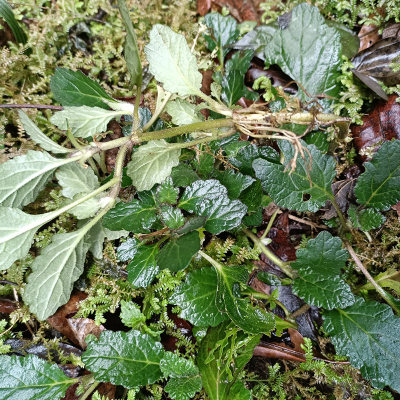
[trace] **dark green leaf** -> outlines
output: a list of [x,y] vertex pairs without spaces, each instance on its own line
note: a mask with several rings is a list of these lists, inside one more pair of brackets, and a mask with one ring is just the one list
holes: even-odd
[[174,204],[178,201],[177,200],[179,193],[179,189],[175,188],[171,177],[168,177],[165,181],[161,183],[157,190],[157,197],[159,202],[162,203]]
[[316,238],[308,241],[306,249],[299,249],[296,253],[297,259],[291,266],[297,270],[300,276],[295,279],[293,286],[293,292],[310,304],[318,307],[322,307],[329,310],[340,307],[344,308],[354,303],[355,299],[349,287],[340,277],[340,271],[345,265],[348,255],[347,251],[342,248],[342,241],[337,237],[333,237],[329,232],[325,231],[319,234]]
[[199,176],[203,178],[209,178],[214,170],[214,164],[215,160],[214,155],[206,152],[201,152],[196,158],[193,162],[193,166]]
[[257,278],[261,281],[271,286],[277,286],[275,287],[281,286],[281,282],[279,278],[275,275],[264,271],[260,271],[257,275]]
[[74,71],[63,68],[57,68],[55,73],[51,79],[50,83],[50,87],[55,99],[64,106],[82,106],[99,107],[107,109],[109,108],[104,101],[114,101],[104,90],[99,84],[85,75],[80,71]]
[[328,152],[329,147],[329,143],[327,140],[327,136],[326,132],[318,131],[313,131],[306,135],[305,140],[306,144],[314,144],[317,148],[319,150],[324,153]]
[[248,176],[243,174],[239,172],[237,172],[232,169],[228,169],[217,173],[217,178],[221,183],[223,185],[227,188],[229,197],[235,199],[237,199],[242,192],[252,184],[256,180]]
[[193,231],[182,236],[176,239],[174,238],[169,241],[160,251],[157,258],[157,262],[160,269],[168,269],[173,272],[177,272],[187,267],[193,257],[200,249],[200,239],[197,231]]
[[[331,186],[333,179],[336,175],[336,164],[333,157],[322,154],[314,145],[306,145],[308,151],[304,151],[305,161],[300,155],[297,159],[296,167],[295,171],[289,174],[290,167],[289,163],[293,159],[295,152],[293,147],[288,141],[282,141],[280,145],[284,158],[284,164],[276,164],[264,159],[258,159],[253,162],[253,167],[257,177],[261,180],[264,190],[273,200],[279,206],[298,211],[310,211],[315,212],[333,196]],[[285,172],[285,167],[289,170]]]
[[138,243],[137,239],[133,238],[128,238],[127,240],[120,245],[117,249],[117,257],[119,261],[125,262],[130,260],[134,257],[137,252],[138,248]]
[[365,171],[359,178],[355,190],[358,202],[368,207],[372,207],[381,210],[387,210],[392,205],[396,204],[400,199],[400,140],[385,142],[376,153],[371,162],[364,163]]
[[128,281],[135,287],[147,287],[153,280],[158,273],[159,269],[156,261],[156,257],[158,253],[158,245],[147,246],[143,245],[138,248],[137,252],[131,262],[127,265],[128,277]]
[[12,9],[6,0],[0,0],[0,17],[4,19],[4,21],[8,24],[12,31],[17,43],[25,44],[27,41],[27,36],[18,22],[15,18],[14,14]]
[[187,218],[185,223],[181,228],[177,229],[176,233],[182,235],[187,233],[198,229],[204,226],[206,222],[207,218],[208,217],[200,217],[195,216]]
[[303,101],[310,99],[301,88],[304,88],[311,97],[319,94],[323,94],[335,97],[339,95],[340,87],[336,81],[340,74],[339,68],[341,63],[341,47],[340,36],[336,29],[330,27],[326,24],[317,7],[304,3],[292,9],[291,20],[286,28],[277,30],[272,39],[265,48],[266,63],[279,65],[286,74],[301,84],[298,94]]
[[185,219],[183,215],[181,210],[170,205],[162,205],[160,208],[160,215],[161,219],[165,225],[169,228],[173,230],[177,229],[184,225]]
[[186,165],[182,163],[177,166],[173,168],[171,173],[171,177],[173,180],[174,185],[178,187],[185,187],[190,185],[194,182],[198,180],[199,180],[199,176],[190,168]]
[[118,332],[106,331],[102,332],[99,339],[90,342],[86,350],[82,355],[82,360],[85,364],[85,367],[93,373],[96,380],[106,382],[110,382],[116,385],[123,385],[126,389],[153,383],[163,376],[160,367],[160,362],[164,355],[164,351],[160,342],[156,342],[151,336],[133,330],[128,332]]
[[206,267],[192,272],[188,274],[184,283],[175,289],[174,293],[169,300],[172,304],[178,305],[182,310],[180,316],[190,322],[194,325],[203,327],[212,326],[216,326],[227,318],[226,314],[220,312],[216,305],[217,277],[214,269]]
[[362,230],[367,231],[378,228],[385,222],[386,218],[379,212],[373,209],[365,209],[358,212],[355,206],[352,205],[348,211],[348,215],[354,227]]
[[246,205],[248,209],[248,213],[253,213],[259,210],[262,200],[263,193],[261,183],[259,180],[257,180],[241,193],[239,199],[242,203]]
[[359,368],[364,378],[370,380],[375,387],[382,388],[386,385],[400,392],[400,338],[398,334],[400,330],[400,318],[393,315],[392,309],[388,305],[375,302],[366,302],[359,297],[354,304],[348,308],[329,311],[324,314],[324,330],[329,334],[338,354],[349,356],[352,366]]
[[342,48],[343,55],[350,59],[358,53],[360,46],[360,40],[357,34],[348,27],[333,20],[327,19],[326,22],[327,25],[336,29],[340,36]]
[[70,385],[76,382],[76,379],[68,378],[56,365],[52,365],[34,355],[29,355],[25,357],[11,356],[4,355],[0,357],[0,371],[2,379],[0,385],[0,398],[10,400],[57,400],[62,398]]

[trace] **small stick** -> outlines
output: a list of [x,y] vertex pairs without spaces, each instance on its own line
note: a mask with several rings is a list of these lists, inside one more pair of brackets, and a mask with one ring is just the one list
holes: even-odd
[[31,104],[0,104],[0,108],[5,108],[9,109],[18,108],[28,108],[43,109],[62,110],[65,108],[61,106],[51,105]]

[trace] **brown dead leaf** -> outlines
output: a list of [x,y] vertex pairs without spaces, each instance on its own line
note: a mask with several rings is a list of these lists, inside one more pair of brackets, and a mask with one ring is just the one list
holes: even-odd
[[371,46],[375,43],[380,40],[380,37],[378,31],[378,27],[375,25],[363,25],[359,32],[358,36],[360,40],[360,46],[359,51],[361,51]]

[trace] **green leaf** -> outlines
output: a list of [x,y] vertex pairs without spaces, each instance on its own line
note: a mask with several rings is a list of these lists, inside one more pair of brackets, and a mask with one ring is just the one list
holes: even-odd
[[75,195],[83,193],[87,194],[90,193],[99,187],[98,179],[92,169],[88,167],[84,168],[80,164],[76,163],[73,163],[62,166],[56,173],[56,177],[58,180],[59,184],[62,188],[62,195],[68,198],[73,199]]
[[160,185],[157,189],[157,197],[159,202],[161,203],[176,204],[179,194],[179,189],[174,187],[173,180],[169,177],[162,183]]
[[154,75],[156,79],[164,85],[164,89],[172,93],[176,93],[182,96],[199,94],[202,80],[202,76],[198,70],[196,59],[192,53],[183,35],[178,34],[174,32],[166,26],[155,24],[150,33],[150,42],[144,49],[149,65],[150,72]]
[[364,163],[365,171],[359,178],[355,190],[356,197],[358,202],[368,207],[372,207],[381,210],[388,210],[393,205],[400,201],[400,160],[398,156],[400,151],[400,140],[386,141],[376,153],[371,162]]
[[351,205],[348,211],[348,215],[354,227],[362,230],[367,231],[378,228],[385,222],[386,218],[379,212],[373,209],[365,209],[358,212],[355,206]]
[[169,302],[177,305],[181,308],[180,317],[188,321],[194,325],[201,327],[216,326],[228,318],[226,314],[220,312],[216,305],[217,278],[215,269],[207,267],[189,273],[186,278],[185,282],[176,288]]
[[216,234],[233,228],[239,225],[247,210],[246,206],[237,200],[230,200],[227,195],[227,189],[216,180],[212,180],[202,181],[200,180],[187,187],[180,200],[178,206],[187,211],[194,213],[199,216],[206,216],[207,220],[205,227],[207,231]]
[[80,71],[74,71],[63,68],[57,68],[55,73],[51,79],[50,83],[50,87],[55,99],[64,106],[80,106],[99,107],[107,109],[109,108],[105,101],[115,101],[104,90],[99,84],[85,75]]
[[172,123],[176,125],[184,125],[202,121],[205,119],[202,115],[198,110],[195,105],[188,102],[182,99],[177,98],[176,100],[168,102],[165,110],[172,118]]
[[158,246],[156,245],[147,246],[142,244],[138,249],[134,257],[127,267],[128,275],[128,280],[135,288],[142,287],[147,287],[153,280],[159,272],[159,268],[156,261],[156,257],[158,253]]
[[64,107],[64,110],[55,113],[50,119],[52,123],[62,130],[66,130],[70,128],[74,136],[84,138],[91,137],[98,133],[104,132],[107,130],[107,126],[110,121],[126,113],[126,111],[120,111],[108,110],[98,107],[91,107],[83,105],[85,106],[74,107],[76,106],[68,107]]
[[103,331],[97,341],[90,341],[86,350],[82,355],[82,360],[85,364],[85,367],[93,373],[96,380],[104,382],[110,382],[116,385],[121,385],[127,388],[133,388],[136,386],[142,386],[153,383],[162,377],[162,373],[160,369],[160,362],[164,355],[164,351],[160,342],[156,342],[150,335],[143,334],[138,331],[122,332]]
[[[253,166],[256,176],[261,180],[264,191],[270,196],[277,205],[293,210],[315,212],[333,196],[331,186],[333,179],[336,175],[336,164],[333,157],[325,155],[318,150],[314,145],[305,145],[303,141],[302,143],[309,151],[304,151],[305,161],[300,155],[297,159],[296,167],[295,171],[290,174],[290,162],[293,158],[295,153],[293,146],[288,141],[282,141],[280,145],[284,158],[284,164],[276,164],[264,159],[258,159],[253,162]],[[289,170],[285,172],[285,167]]]
[[310,6],[309,4],[304,3],[293,8],[288,26],[284,29],[278,29],[265,49],[266,63],[279,65],[285,73],[295,80],[300,83],[298,94],[303,101],[310,99],[302,89],[303,87],[311,97],[319,94],[323,94],[335,97],[339,96],[340,86],[336,83],[340,73],[339,69],[341,62],[341,47],[340,36],[336,29],[330,27],[326,24],[317,7]]
[[140,88],[142,79],[142,69],[138,47],[137,40],[133,24],[130,17],[129,12],[126,6],[125,0],[118,0],[118,5],[127,33],[124,46],[124,55],[128,70],[131,76],[131,80],[133,84]]
[[185,187],[190,185],[194,182],[200,179],[199,178],[199,177],[194,170],[190,168],[186,165],[182,163],[177,166],[173,168],[171,173],[171,177],[175,186],[180,187]]
[[154,198],[148,193],[142,193],[138,200],[135,199],[128,203],[120,202],[103,217],[103,226],[111,230],[126,230],[135,233],[146,233],[157,219],[156,208]]
[[233,169],[228,169],[217,173],[216,176],[219,181],[223,185],[227,188],[229,197],[235,199],[237,199],[242,192],[252,184],[256,180],[247,175],[243,175],[242,173],[234,171]]
[[169,241],[160,251],[157,258],[157,262],[160,269],[168,269],[173,272],[177,272],[187,267],[193,257],[200,249],[200,240],[198,231],[193,231],[182,236],[176,239],[172,237]]
[[242,192],[239,198],[240,201],[247,206],[249,215],[250,214],[258,211],[261,205],[263,194],[262,186],[260,181],[256,179],[256,181],[252,183],[249,187]]
[[168,393],[171,398],[175,400],[188,400],[194,397],[196,393],[202,389],[202,382],[200,376],[190,376],[186,377],[171,378],[168,382],[164,389],[166,393]]
[[164,205],[160,207],[160,215],[161,219],[165,225],[169,228],[173,230],[177,229],[184,225],[185,221],[185,219],[183,215],[181,210],[170,205]]
[[128,238],[126,241],[119,245],[117,249],[117,257],[119,261],[125,262],[130,260],[134,257],[137,252],[138,248],[138,240],[134,238]]
[[122,300],[121,303],[121,312],[120,317],[123,324],[128,327],[134,328],[142,323],[146,322],[146,317],[142,314],[138,305],[130,301],[126,301]]
[[86,254],[90,246],[83,238],[88,231],[88,226],[84,227],[74,232],[68,233],[57,234],[53,236],[51,244],[46,247],[35,259],[32,265],[32,273],[29,275],[23,298],[25,303],[29,306],[31,312],[36,314],[39,320],[43,320],[52,315],[58,308],[69,300],[73,287],[74,282],[78,279],[83,272]]
[[181,377],[195,375],[199,373],[198,369],[194,363],[190,360],[180,357],[176,354],[168,351],[169,352],[165,352],[163,359],[160,362],[160,367],[163,374],[165,378],[170,377]]
[[172,168],[179,164],[179,157],[181,153],[181,149],[178,149],[162,139],[160,140],[153,140],[144,145],[140,146],[136,152],[132,156],[131,160],[127,166],[127,174],[132,180],[132,182],[138,191],[148,190],[152,188],[156,183],[160,183],[170,176]]
[[[101,200],[106,195],[103,193],[102,195],[98,195],[93,197],[70,209],[68,212],[75,216],[79,219],[85,219],[93,217],[102,206]],[[71,202],[79,199],[80,198],[84,197],[84,194],[80,195],[76,195]]]
[[355,298],[351,291],[349,286],[340,278],[340,273],[348,257],[348,252],[342,248],[342,243],[339,237],[333,237],[329,232],[325,231],[319,234],[315,239],[308,241],[306,248],[297,250],[296,255],[297,259],[291,266],[298,271],[300,277],[295,279],[293,286],[293,292],[310,304],[318,307],[322,307],[329,310],[340,307],[344,308],[351,305],[355,302]]
[[69,386],[75,383],[76,379],[68,378],[54,363],[53,365],[33,355],[29,355],[25,357],[13,356],[0,356],[0,372],[2,379],[0,385],[0,398],[10,400],[57,400],[62,398]]
[[369,379],[376,388],[383,388],[386,384],[396,391],[400,391],[400,338],[398,334],[400,330],[400,318],[393,315],[392,309],[388,305],[375,302],[367,302],[359,297],[353,305],[345,309],[334,310],[324,313],[324,330],[329,334],[338,354],[349,356],[352,366],[359,368],[364,378]]
[[31,120],[22,110],[18,110],[18,114],[23,127],[26,132],[34,142],[38,144],[45,150],[58,154],[65,154],[74,150],[65,148],[59,145],[44,134]]
[[350,59],[355,56],[358,52],[360,47],[360,40],[357,34],[345,25],[329,19],[325,21],[327,25],[336,29],[340,36],[342,48],[343,55]]
[[304,139],[307,144],[314,144],[317,148],[319,150],[324,153],[325,153],[329,150],[330,142],[328,142],[326,132],[318,131],[313,131],[306,135]]
[[180,228],[176,230],[176,233],[182,235],[187,233],[198,229],[203,227],[204,226],[207,219],[206,217],[200,217],[194,216],[192,217],[188,217],[186,220],[185,224]]
[[63,165],[72,162],[68,159],[57,159],[45,152],[29,150],[27,154],[16,157],[0,165],[0,202],[2,206],[7,206],[19,208],[30,203],[35,200],[38,194],[44,187],[53,174],[54,170]]
[[8,24],[12,31],[17,43],[25,44],[27,41],[27,36],[18,22],[15,18],[14,14],[12,9],[6,0],[0,0],[0,17],[4,19],[4,21]]

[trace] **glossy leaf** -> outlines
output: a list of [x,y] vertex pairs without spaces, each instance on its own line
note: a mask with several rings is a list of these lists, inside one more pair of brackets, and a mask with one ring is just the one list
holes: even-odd
[[69,378],[54,364],[52,365],[36,356],[30,355],[24,357],[4,355],[0,357],[0,371],[2,378],[0,385],[0,398],[10,400],[57,400],[62,398],[69,386],[76,382],[76,379]]
[[184,125],[202,121],[204,118],[198,110],[195,105],[188,102],[184,100],[177,98],[176,100],[168,102],[165,110],[172,118],[172,123],[176,125]]
[[251,177],[235,171],[230,169],[218,173],[217,178],[221,183],[223,185],[227,188],[229,197],[235,199],[237,199],[241,193],[251,185],[256,180]]
[[157,264],[156,257],[158,253],[158,245],[147,246],[143,245],[138,248],[136,253],[131,262],[127,265],[128,277],[128,281],[135,287],[147,287],[153,280],[159,272],[159,268]]
[[197,231],[193,231],[182,236],[176,239],[174,238],[170,239],[166,245],[158,252],[157,262],[160,269],[168,269],[173,272],[177,272],[187,267],[193,257],[200,249],[200,239]]
[[200,391],[202,387],[202,383],[200,375],[194,375],[192,376],[171,378],[168,382],[164,389],[172,399],[177,400],[188,400],[194,397],[196,393]]
[[192,95],[198,94],[201,88],[202,76],[198,70],[196,59],[194,55],[192,54],[184,36],[176,33],[166,26],[155,24],[150,33],[150,43],[145,46],[145,52],[149,65],[150,72],[154,75],[157,80],[163,84],[164,89],[172,93],[176,93],[181,96]]
[[0,17],[4,19],[4,21],[8,24],[12,31],[17,43],[25,44],[27,41],[27,37],[24,31],[16,19],[14,15],[13,11],[11,7],[6,0],[0,0]]
[[227,318],[226,314],[220,312],[216,305],[217,278],[215,269],[207,267],[199,270],[195,270],[187,275],[185,282],[177,288],[175,290],[172,296],[169,300],[172,304],[176,304],[181,308],[180,317],[192,323],[193,325],[203,327],[212,326],[216,326]]
[[193,169],[189,167],[185,164],[182,163],[177,166],[173,168],[171,173],[171,177],[175,186],[180,187],[185,187],[190,185],[194,182],[200,179],[200,178]]
[[131,260],[135,255],[138,249],[138,240],[134,238],[128,238],[125,242],[121,243],[117,249],[117,257],[119,261],[125,262]]
[[27,154],[16,157],[0,165],[0,205],[5,206],[15,207],[19,208],[30,203],[35,200],[39,192],[43,189],[55,170],[62,165],[70,163],[72,160],[64,159],[57,159],[45,152],[29,150]]
[[357,201],[365,206],[375,208],[379,210],[387,210],[392,205],[396,204],[400,199],[400,160],[398,156],[400,151],[400,140],[397,140],[389,142],[385,142],[377,152],[371,162],[364,163],[365,171],[359,178],[355,190]]
[[133,330],[128,332],[118,332],[106,331],[102,332],[99,339],[91,341],[86,350],[82,355],[82,360],[85,364],[86,368],[93,373],[96,381],[110,382],[116,385],[123,385],[126,389],[153,383],[162,377],[162,373],[160,367],[160,362],[164,355],[164,351],[160,342],[155,341],[151,336]]
[[[261,180],[264,191],[270,196],[277,205],[293,210],[302,211],[310,211],[315,212],[333,196],[331,186],[333,180],[336,175],[336,165],[334,159],[330,156],[324,155],[313,145],[306,145],[308,151],[304,151],[305,157],[305,162],[301,156],[297,157],[296,169],[289,175],[290,166],[288,165],[294,156],[294,149],[292,145],[286,141],[282,141],[280,145],[284,158],[284,164],[276,164],[264,159],[258,159],[253,162],[253,166],[256,176]],[[285,172],[285,167],[289,170]]]
[[176,204],[179,194],[179,189],[174,187],[173,181],[170,177],[160,184],[160,185],[157,189],[157,198],[160,203],[175,204]]
[[370,230],[379,228],[387,219],[379,212],[373,209],[365,209],[358,212],[354,206],[351,206],[348,211],[348,215],[354,227],[360,229],[364,231],[368,231]]
[[146,317],[142,314],[138,305],[130,301],[126,301],[122,300],[121,303],[121,312],[120,317],[123,324],[128,327],[133,328],[137,327],[137,326],[146,321]]
[[181,153],[181,150],[176,148],[172,145],[168,144],[165,140],[153,140],[144,145],[140,146],[138,150],[133,154],[131,160],[127,166],[127,174],[132,180],[132,182],[138,191],[148,190],[152,188],[156,183],[160,183],[170,176],[172,168],[179,164],[179,157]]
[[107,109],[109,108],[104,100],[109,101],[114,101],[97,82],[89,78],[80,71],[74,71],[63,68],[57,68],[55,73],[51,79],[50,83],[50,87],[55,99],[64,106],[77,106],[99,107]]
[[177,229],[184,225],[185,221],[185,219],[181,210],[170,205],[164,205],[160,207],[160,215],[161,219],[165,225],[169,228],[173,230]]
[[388,305],[375,302],[367,302],[359,297],[354,304],[348,308],[335,310],[324,313],[324,330],[329,334],[338,354],[348,356],[353,366],[359,368],[364,378],[370,380],[375,387],[382,388],[387,385],[400,392],[400,383],[398,378],[400,373],[400,339],[398,333],[400,329],[400,318],[393,315],[392,309]]

